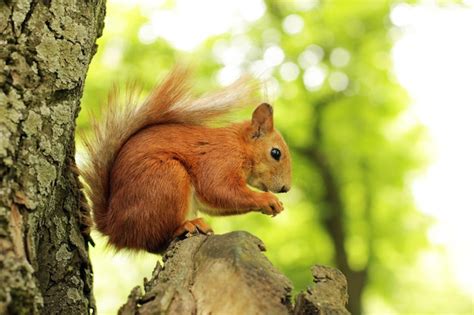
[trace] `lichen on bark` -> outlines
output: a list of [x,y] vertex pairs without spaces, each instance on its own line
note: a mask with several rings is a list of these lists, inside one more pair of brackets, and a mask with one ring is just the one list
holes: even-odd
[[81,314],[88,313],[94,306],[92,291],[92,271],[87,251],[87,244],[80,232],[80,206],[81,194],[77,177],[70,168],[74,163],[74,131],[86,74],[90,61],[96,50],[96,39],[101,35],[105,10],[105,1],[45,0],[0,1],[0,268],[0,313],[31,314],[44,312],[53,313]]

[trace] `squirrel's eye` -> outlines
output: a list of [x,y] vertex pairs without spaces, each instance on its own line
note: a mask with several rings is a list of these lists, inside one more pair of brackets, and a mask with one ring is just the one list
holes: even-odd
[[276,148],[272,148],[271,152],[270,152],[272,157],[276,160],[279,161],[281,156],[281,152],[280,150]]

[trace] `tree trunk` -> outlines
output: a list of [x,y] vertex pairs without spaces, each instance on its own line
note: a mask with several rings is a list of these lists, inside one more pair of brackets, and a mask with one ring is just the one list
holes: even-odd
[[0,1],[0,237],[0,314],[36,314],[41,313],[60,314],[88,314],[94,307],[92,292],[92,271],[88,255],[86,240],[81,233],[81,220],[80,203],[82,197],[78,180],[73,170],[75,119],[78,113],[86,74],[90,61],[96,50],[95,40],[101,35],[106,4],[102,1],[40,0]]
[[144,287],[146,291],[143,295],[139,286],[133,289],[126,304],[119,311],[119,315],[152,314],[224,314],[228,315],[253,314],[322,314],[345,315],[349,314],[345,307],[347,300],[347,282],[340,271],[330,268],[317,266],[312,269],[315,283],[305,291],[299,294],[294,307],[291,301],[292,284],[284,275],[277,271],[261,252],[265,250],[262,241],[245,232],[233,232],[227,234],[210,236],[198,235],[172,244],[164,256],[164,266],[158,263],[150,281],[145,280]]
[[[362,295],[367,284],[368,266],[360,270],[353,270],[349,263],[348,253],[345,246],[347,238],[346,228],[344,225],[344,214],[346,211],[340,187],[338,183],[336,174],[330,164],[326,155],[322,149],[324,138],[322,123],[328,107],[335,104],[342,94],[332,94],[321,100],[315,106],[316,111],[315,120],[312,131],[314,135],[313,143],[310,149],[306,148],[295,148],[301,155],[305,156],[316,169],[320,175],[325,188],[325,192],[322,198],[323,202],[321,207],[324,210],[325,216],[322,222],[333,242],[335,254],[335,261],[337,268],[339,268],[347,278],[349,283],[349,296],[348,309],[354,314],[360,314],[363,312],[362,305]],[[366,200],[368,207],[365,211],[367,216],[369,216],[370,210],[370,195],[368,194]],[[369,247],[368,260],[372,259],[372,247],[369,240]],[[367,182],[366,189],[369,189]]]

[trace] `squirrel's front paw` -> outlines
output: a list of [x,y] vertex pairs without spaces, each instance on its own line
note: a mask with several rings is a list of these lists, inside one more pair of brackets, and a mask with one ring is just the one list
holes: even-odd
[[262,203],[259,210],[263,213],[266,214],[274,216],[283,211],[284,209],[282,202],[274,195],[271,193],[264,193]]

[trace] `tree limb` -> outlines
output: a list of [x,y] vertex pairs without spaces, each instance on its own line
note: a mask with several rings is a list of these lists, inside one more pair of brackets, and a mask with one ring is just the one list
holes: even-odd
[[133,289],[126,304],[119,311],[119,315],[140,314],[291,314],[325,314],[326,310],[336,314],[349,314],[343,305],[347,302],[347,284],[341,272],[325,267],[313,267],[313,274],[315,278],[315,285],[299,295],[296,309],[292,306],[291,297],[292,283],[278,271],[262,253],[266,249],[261,240],[248,233],[239,231],[221,235],[198,235],[173,243],[164,255],[164,266],[158,263],[150,280],[144,283],[145,293],[141,294],[139,286]]

